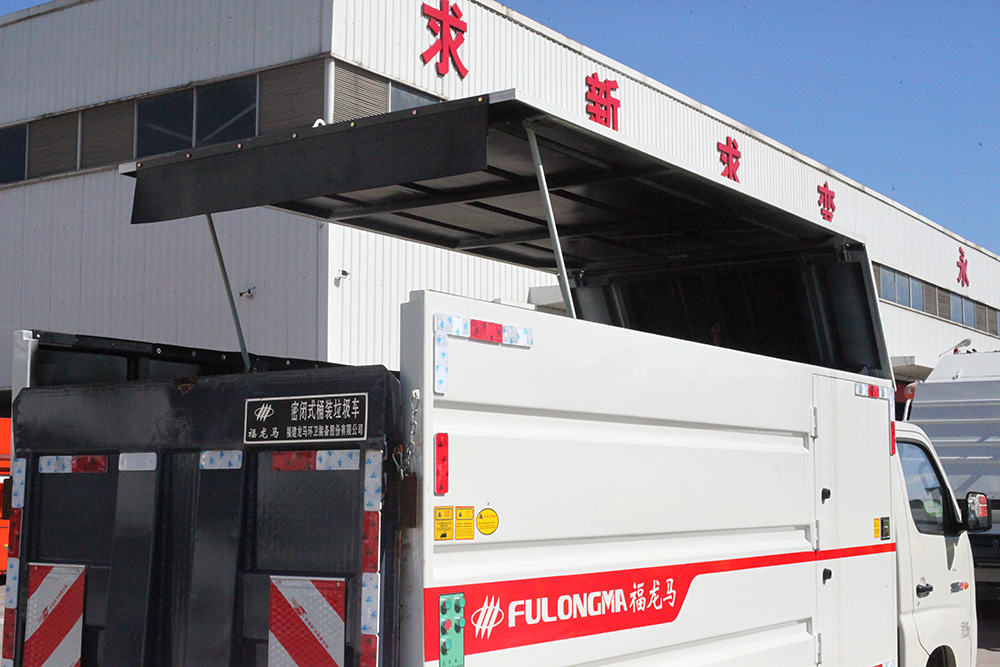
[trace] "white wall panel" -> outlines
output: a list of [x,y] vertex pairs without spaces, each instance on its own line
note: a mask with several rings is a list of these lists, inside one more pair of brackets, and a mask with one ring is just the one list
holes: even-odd
[[[530,286],[557,284],[553,275],[345,227],[333,225],[330,229],[329,339],[328,356],[330,361],[353,364],[382,364],[393,369],[399,369],[399,305],[409,300],[410,291],[422,289],[436,290],[486,300],[501,298],[526,303]],[[343,278],[341,271],[350,274]]]
[[[235,350],[239,347],[205,219],[199,218],[141,226],[129,225],[133,182],[111,170],[0,189],[0,276],[7,292],[0,301],[0,386],[10,386],[11,330],[29,328],[154,341],[163,343]],[[322,359],[326,351],[326,328],[319,309],[326,309],[326,227],[300,217],[260,208],[217,215],[216,223],[233,286],[239,292],[248,284],[256,287],[253,299],[236,299],[250,350],[260,354]]]
[[4,56],[0,73],[0,126],[49,114],[272,66],[329,52],[331,0],[188,0],[168,3],[161,0],[98,0],[69,6],[25,20],[0,26],[0,53]]
[[921,313],[892,303],[880,302],[880,314],[886,334],[886,343],[892,357],[913,357],[916,365],[932,368],[936,365],[940,355],[965,338],[972,338],[971,347],[979,351],[992,351],[1000,349],[1000,338],[948,321]]
[[[833,225],[867,240],[874,260],[994,306],[1000,305],[1000,259],[913,212],[725,116],[685,96],[489,0],[460,0],[459,4],[469,27],[459,56],[471,72],[462,80],[452,66],[448,75],[438,76],[433,62],[425,65],[419,55],[435,41],[421,12],[422,2],[414,0],[337,0],[333,53],[339,58],[450,100],[512,88],[551,105],[566,115],[586,122],[585,77],[595,71],[604,79],[614,78],[619,85],[621,135],[674,163],[822,224],[817,187],[827,181],[836,194]],[[722,179],[717,142],[725,142],[726,136],[737,138],[742,154],[739,185]],[[956,282],[959,244],[970,258],[970,288],[960,288]]]

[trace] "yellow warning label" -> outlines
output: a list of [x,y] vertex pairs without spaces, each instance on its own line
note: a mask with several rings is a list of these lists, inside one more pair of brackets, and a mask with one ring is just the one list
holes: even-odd
[[434,523],[435,537],[435,541],[453,540],[454,536],[454,508],[449,506],[447,507],[435,507],[435,519]]
[[493,509],[487,508],[480,512],[476,520],[476,526],[480,533],[484,535],[491,535],[497,530],[499,523],[499,518],[497,513]]
[[881,539],[881,521],[878,517],[874,521],[874,539]]
[[475,512],[474,507],[456,507],[455,538],[458,540],[469,540],[474,539],[474,526]]

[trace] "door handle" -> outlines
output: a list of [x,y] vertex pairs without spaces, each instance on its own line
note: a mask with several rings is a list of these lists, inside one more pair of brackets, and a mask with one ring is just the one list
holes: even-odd
[[933,586],[929,584],[924,584],[922,585],[916,585],[916,591],[917,597],[921,598],[926,597],[933,591]]

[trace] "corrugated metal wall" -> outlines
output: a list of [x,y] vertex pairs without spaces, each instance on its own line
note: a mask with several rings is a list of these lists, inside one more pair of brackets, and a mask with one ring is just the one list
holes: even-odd
[[441,291],[484,300],[504,299],[526,303],[530,286],[557,284],[554,276],[523,268],[341,226],[330,226],[329,361],[358,364],[381,363],[393,369],[399,369],[399,305],[409,300],[410,291],[422,289]]
[[98,0],[68,7],[27,20],[0,26],[0,126],[49,114],[268,67],[329,52],[333,0]]
[[[239,349],[207,226],[203,218],[140,226],[129,226],[133,181],[113,169],[0,190],[0,219],[3,241],[0,245],[0,283],[5,287],[0,303],[0,386],[9,386],[12,331],[23,327],[199,346]],[[253,299],[238,298],[238,306],[250,349],[261,354],[314,358],[325,356],[325,331],[327,226],[299,217],[261,208],[216,215],[217,227],[234,290],[255,286]]]
[[880,306],[880,314],[886,335],[887,346],[892,356],[913,356],[915,364],[933,369],[942,353],[949,352],[959,342],[967,337],[973,340],[971,348],[981,351],[991,351],[997,349],[996,337],[942,320],[922,315],[915,311],[893,304],[883,302]]

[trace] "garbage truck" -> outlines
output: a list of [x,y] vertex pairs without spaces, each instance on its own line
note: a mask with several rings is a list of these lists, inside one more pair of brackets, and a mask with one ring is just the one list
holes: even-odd
[[[908,386],[907,391],[913,395],[908,402],[908,421],[919,426],[933,438],[946,472],[958,492],[974,487],[995,499],[1000,497],[1000,352],[968,352],[943,355],[925,381]],[[981,596],[995,597],[1000,590],[1000,534],[994,528],[988,532],[972,535],[971,542],[976,568],[976,578]],[[1000,507],[993,500],[992,510],[995,519]]]
[[[14,337],[24,383],[14,398],[10,572],[7,586],[2,665],[273,667],[291,665],[470,667],[586,665],[835,665],[843,667],[974,666],[977,630],[969,532],[990,529],[989,498],[975,491],[957,500],[930,442],[918,427],[892,422],[892,378],[866,246],[846,233],[693,173],[657,155],[507,92],[294,133],[144,160],[122,169],[136,180],[132,220],[136,225],[265,204],[352,226],[558,272],[561,307],[491,302],[426,290],[414,291],[400,309],[400,367],[276,364],[254,372],[164,374],[82,384],[32,384],[44,334],[23,331]],[[159,345],[110,343],[104,356],[128,347],[153,360]],[[117,367],[153,368],[140,360]]]

